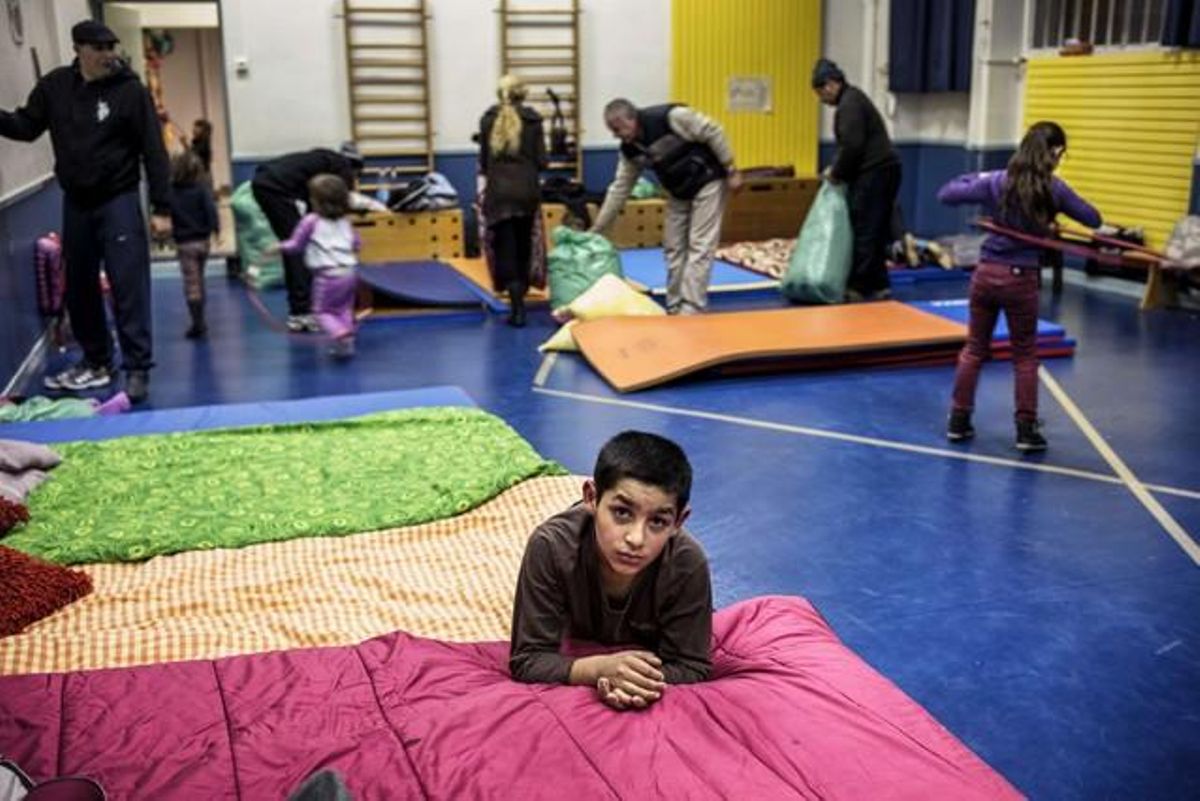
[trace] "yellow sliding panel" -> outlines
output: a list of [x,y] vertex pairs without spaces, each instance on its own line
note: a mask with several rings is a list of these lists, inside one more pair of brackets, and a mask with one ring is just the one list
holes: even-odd
[[688,104],[719,121],[728,133],[740,167],[793,164],[798,175],[816,174],[819,121],[819,105],[810,87],[810,71],[821,50],[821,0],[672,0],[672,100]]
[[1029,60],[1023,115],[1026,126],[1042,119],[1055,120],[1066,129],[1069,149],[1059,173],[1075,190],[1098,207],[1107,222],[1123,226],[1143,226],[1151,246],[1162,247],[1176,221],[1187,213],[1194,158],[1200,136],[1200,54],[1157,51],[1070,57],[1049,56]]

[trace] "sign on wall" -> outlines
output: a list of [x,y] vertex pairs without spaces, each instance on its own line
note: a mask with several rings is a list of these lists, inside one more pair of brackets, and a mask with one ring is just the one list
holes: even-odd
[[731,112],[745,112],[768,113],[772,112],[772,85],[770,77],[754,76],[735,76],[728,79],[727,110]]

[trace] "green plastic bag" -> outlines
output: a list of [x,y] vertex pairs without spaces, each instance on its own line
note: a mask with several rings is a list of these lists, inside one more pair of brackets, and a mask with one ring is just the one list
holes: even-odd
[[558,226],[551,232],[554,245],[548,256],[549,289],[551,308],[556,309],[567,305],[588,289],[603,275],[610,273],[619,278],[624,278],[619,255],[615,247],[602,235],[574,230],[565,226]]
[[237,250],[247,281],[258,290],[281,286],[283,281],[282,259],[277,255],[264,257],[264,250],[278,242],[265,215],[260,208],[253,195],[250,182],[246,181],[237,188],[232,195],[231,208],[235,219]]
[[662,196],[658,185],[644,177],[639,177],[630,193],[630,199],[652,199]]
[[792,302],[833,304],[843,302],[852,261],[853,236],[844,186],[832,184],[826,181],[822,185],[801,229],[790,263],[781,284],[781,292]]

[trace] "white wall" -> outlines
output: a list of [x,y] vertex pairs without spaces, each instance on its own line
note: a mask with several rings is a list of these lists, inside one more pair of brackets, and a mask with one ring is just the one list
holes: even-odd
[[[343,32],[339,0],[220,0],[234,158],[257,158],[315,146],[336,144],[350,135]],[[602,105],[614,96],[624,96],[648,104],[669,99],[670,0],[583,0],[580,24],[584,144],[612,144],[601,118]],[[436,0],[429,5],[431,93],[436,148],[439,152],[475,149],[470,140],[483,110],[493,102],[495,81],[499,76],[499,33],[496,0]],[[248,74],[238,76],[235,64],[246,58]],[[549,2],[530,2],[537,7]]]
[[[883,116],[893,139],[902,143],[912,142],[962,144],[967,142],[972,110],[971,95],[967,93],[903,94],[895,95],[887,91],[889,48],[889,2],[885,0],[826,0],[824,8],[824,55],[836,61],[846,74],[849,82],[858,86],[869,95]],[[832,109],[823,109],[822,141],[833,140]],[[978,0],[990,6],[992,0]],[[1006,0],[1016,5],[1020,0]]]
[[[19,46],[14,43],[7,29],[7,17],[0,21],[0,93],[0,109],[11,110],[24,104],[36,81],[30,49],[36,47],[41,70],[45,74],[73,59],[69,30],[72,24],[87,16],[86,0],[43,0],[35,3],[22,3],[24,40]],[[49,135],[44,135],[33,144],[0,139],[0,203],[46,178],[52,170],[53,162]]]
[[114,8],[134,11],[139,15],[142,27],[147,28],[214,28],[218,26],[218,14],[217,5],[215,1],[211,3],[181,2],[154,2],[106,3],[105,16]]
[[217,187],[230,183],[230,170],[226,138],[225,106],[220,71],[219,32],[212,28],[171,29],[175,49],[163,62],[161,74],[164,98],[170,119],[182,129],[184,136],[190,140],[195,119],[206,118],[213,124],[213,179]]
[[978,0],[976,10],[976,29],[972,85],[969,142],[974,148],[1011,147],[1021,138],[1024,68],[1021,60],[1024,50],[1024,16],[1020,7],[1024,4],[1008,0]]

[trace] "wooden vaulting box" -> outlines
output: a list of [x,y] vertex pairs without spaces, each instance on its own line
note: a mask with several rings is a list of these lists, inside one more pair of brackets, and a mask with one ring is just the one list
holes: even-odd
[[[815,178],[768,178],[747,180],[741,191],[729,197],[722,223],[721,244],[779,238],[796,238],[819,188],[820,180]],[[609,239],[619,248],[648,248],[662,246],[666,213],[666,201],[662,199],[629,200],[608,232]],[[562,224],[567,209],[562,204],[543,204],[542,211],[548,247],[553,246],[549,236],[555,226]],[[588,204],[593,218],[599,210],[594,204]]]
[[721,235],[721,244],[781,238],[796,238],[819,189],[820,180],[816,178],[768,178],[748,180],[740,192],[731,195],[723,217]]
[[464,254],[462,210],[456,209],[405,213],[375,212],[351,219],[363,242],[359,260],[363,263],[433,259],[462,258]]

